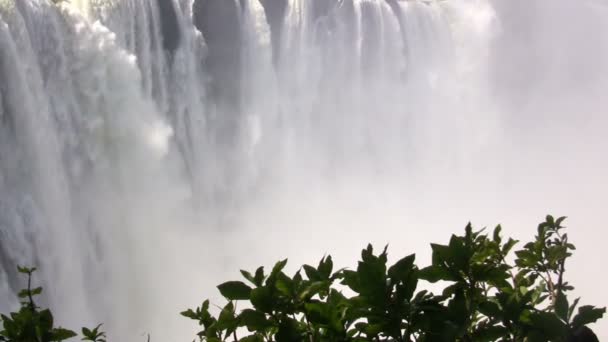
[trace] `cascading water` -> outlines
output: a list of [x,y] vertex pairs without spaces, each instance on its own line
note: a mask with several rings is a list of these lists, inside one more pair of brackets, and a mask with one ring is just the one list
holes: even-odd
[[[572,216],[572,237],[584,251],[597,249],[606,232],[594,230],[604,208],[601,196],[608,188],[603,179],[608,164],[602,152],[608,142],[604,134],[608,64],[607,8],[600,1],[538,0],[533,4],[517,0],[457,0],[435,1],[365,0],[87,0],[54,3],[44,0],[0,0],[0,312],[16,306],[13,294],[23,285],[14,271],[16,264],[36,264],[46,293],[45,300],[65,326],[76,327],[104,322],[112,340],[133,340],[149,332],[155,340],[189,339],[192,327],[176,313],[215,293],[213,286],[236,271],[287,256],[296,263],[330,252],[344,264],[368,241],[423,253],[428,242],[440,240],[467,221],[512,225],[517,236],[532,235],[525,229],[548,211]],[[584,281],[588,276],[581,267],[571,272],[585,299],[600,304],[608,300],[600,285]],[[582,253],[575,262],[583,265],[593,257]]]

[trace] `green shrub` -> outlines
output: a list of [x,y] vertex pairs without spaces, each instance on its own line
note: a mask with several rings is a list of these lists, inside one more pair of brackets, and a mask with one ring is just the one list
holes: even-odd
[[[246,281],[229,281],[218,286],[219,291],[228,301],[216,317],[211,313],[209,300],[199,307],[182,312],[183,316],[196,320],[203,329],[197,334],[199,340],[213,342],[231,340],[246,341],[593,341],[598,339],[586,326],[603,317],[605,309],[592,306],[578,306],[579,298],[570,301],[568,294],[573,288],[565,279],[566,262],[575,248],[568,240],[563,228],[564,217],[557,219],[549,216],[538,227],[536,238],[514,253],[514,263],[511,252],[518,242],[512,239],[502,240],[500,225],[490,235],[467,226],[463,236],[452,235],[448,245],[432,244],[432,265],[420,269],[415,263],[415,255],[408,255],[392,265],[387,265],[387,248],[376,255],[371,245],[362,251],[356,270],[343,269],[335,271],[331,256],[324,257],[316,266],[304,265],[291,277],[283,271],[288,260],[277,262],[267,275],[261,266],[253,273],[241,271]],[[440,295],[419,288],[420,280],[446,285]],[[237,310],[238,301],[245,302],[243,310]],[[591,339],[580,338],[586,333]],[[246,336],[238,338],[245,330]]]
[[[77,336],[75,332],[61,327],[55,327],[53,315],[49,309],[40,309],[35,303],[34,298],[42,293],[42,287],[37,287],[32,289],[32,276],[37,268],[18,267],[19,272],[27,275],[28,279],[27,288],[19,292],[18,296],[21,300],[21,307],[19,311],[11,313],[9,316],[1,315],[3,329],[0,333],[0,341],[11,342],[54,342],[63,341],[71,338]],[[85,328],[82,329],[84,337],[82,340],[97,342],[105,342],[105,334],[99,331],[100,326],[92,330]]]
[[[211,313],[208,299],[200,307],[182,312],[183,316],[196,320],[203,329],[197,334],[200,341],[276,341],[280,342],[315,341],[535,341],[593,342],[599,340],[587,325],[602,318],[606,310],[592,306],[578,306],[579,298],[570,301],[568,294],[573,288],[565,279],[566,262],[575,248],[564,232],[564,217],[556,219],[549,216],[539,225],[535,239],[513,253],[517,240],[502,240],[500,225],[490,235],[467,226],[463,236],[452,235],[447,245],[431,244],[432,264],[421,269],[415,263],[415,255],[408,255],[389,267],[386,247],[377,255],[370,244],[362,252],[356,270],[343,269],[335,270],[331,256],[323,257],[316,267],[304,265],[291,277],[284,272],[287,260],[276,263],[268,275],[261,266],[254,272],[240,271],[249,285],[241,281],[228,281],[218,286],[219,291],[228,301],[216,316]],[[76,336],[73,331],[55,326],[50,309],[40,309],[33,299],[42,292],[42,287],[32,288],[32,275],[36,268],[19,267],[18,271],[28,276],[28,286],[17,295],[22,300],[20,311],[1,316],[3,329],[0,333],[0,342],[48,342],[63,341]],[[107,342],[99,324],[95,329],[82,328],[83,341]],[[439,295],[419,288],[421,280],[445,286]],[[245,309],[237,310],[238,301],[245,301]],[[246,337],[237,337],[247,330]]]

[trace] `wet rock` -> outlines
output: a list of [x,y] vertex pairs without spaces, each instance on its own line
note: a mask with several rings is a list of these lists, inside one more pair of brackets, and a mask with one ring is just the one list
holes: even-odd
[[157,0],[161,23],[162,42],[164,50],[168,52],[172,55],[179,46],[181,41],[181,35],[178,18],[174,5],[173,0]]
[[231,144],[237,134],[240,110],[240,87],[242,75],[241,50],[242,35],[237,4],[232,0],[196,0],[193,5],[193,17],[195,25],[202,34],[207,45],[208,51],[204,61],[205,69],[210,77],[208,91],[218,110],[218,114],[213,120],[217,135],[217,141],[220,145]]
[[280,47],[282,36],[283,25],[288,3],[287,0],[259,0],[264,9],[266,18],[271,32],[271,39],[273,54],[273,62],[276,66],[280,57]]

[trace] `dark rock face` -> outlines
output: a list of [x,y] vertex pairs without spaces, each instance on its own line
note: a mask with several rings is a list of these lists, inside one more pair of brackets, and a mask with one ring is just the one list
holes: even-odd
[[312,17],[314,21],[320,18],[327,16],[331,10],[335,8],[338,4],[338,0],[312,0]]
[[[264,9],[267,21],[271,31],[271,39],[273,47],[273,62],[277,65],[279,58],[280,60],[281,43],[285,16],[288,8],[288,0],[259,0]],[[307,0],[311,2],[311,19],[313,23],[317,23],[318,21],[328,17],[333,10],[338,7],[339,0]]]
[[381,18],[374,5],[370,3],[362,3],[361,11],[362,25],[362,41],[361,62],[364,76],[369,77],[374,77],[374,66],[382,63],[381,49],[380,44],[382,40],[381,23]]
[[157,0],[160,16],[161,24],[162,42],[164,50],[168,52],[172,55],[179,46],[181,41],[181,36],[178,18],[174,4],[172,0]]
[[280,47],[282,36],[282,31],[285,15],[287,8],[287,0],[259,0],[264,9],[265,15],[271,31],[271,39],[273,54],[273,62],[276,66],[280,56]]
[[237,5],[234,0],[196,0],[193,5],[193,17],[196,28],[202,33],[208,48],[208,53],[204,62],[210,77],[209,92],[211,97],[214,101],[220,114],[215,119],[214,125],[218,134],[218,144],[229,144],[237,134],[241,95],[240,87],[242,75],[241,50],[242,33]]

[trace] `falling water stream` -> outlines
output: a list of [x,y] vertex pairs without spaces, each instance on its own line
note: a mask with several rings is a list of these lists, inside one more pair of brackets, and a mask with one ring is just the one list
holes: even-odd
[[[16,308],[15,292],[24,284],[15,271],[16,264],[38,266],[37,279],[45,288],[44,304],[52,308],[61,324],[72,328],[104,322],[111,341],[142,340],[148,332],[157,341],[188,340],[194,328],[177,313],[215,295],[214,285],[238,274],[238,269],[267,264],[287,256],[294,265],[331,253],[347,267],[365,243],[389,244],[392,257],[414,250],[422,263],[428,262],[428,243],[442,241],[471,221],[479,227],[503,223],[506,231],[519,238],[531,238],[536,223],[548,213],[570,216],[571,238],[579,248],[569,271],[578,293],[587,303],[607,305],[606,275],[591,274],[590,266],[607,255],[604,247],[608,160],[608,6],[601,0],[411,0],[78,0],[53,2],[45,0],[0,0],[0,312]],[[599,337],[608,337],[607,324],[597,326]]]

